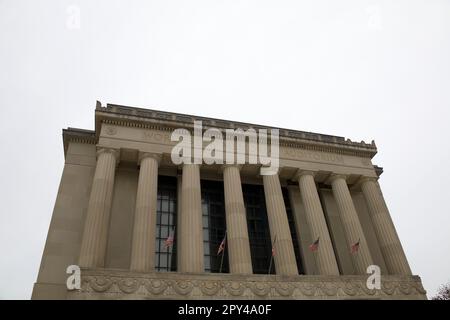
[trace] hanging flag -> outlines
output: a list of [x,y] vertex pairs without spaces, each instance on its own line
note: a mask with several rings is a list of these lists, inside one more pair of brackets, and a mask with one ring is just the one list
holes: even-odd
[[318,250],[319,244],[319,238],[318,236],[317,240],[312,243],[309,247],[310,251],[312,251],[313,252]]
[[167,248],[173,245],[174,239],[173,234],[172,234],[170,235],[169,235],[167,239],[164,242],[164,248]]
[[358,252],[360,244],[360,239],[358,239],[358,241],[351,246],[351,254],[353,254],[357,252]]
[[218,255],[222,252],[224,252],[226,241],[226,232],[225,235],[218,249],[217,255]]
[[173,245],[174,241],[175,227],[174,227],[171,232],[169,230],[169,234],[168,238],[164,241],[164,248],[167,248]]

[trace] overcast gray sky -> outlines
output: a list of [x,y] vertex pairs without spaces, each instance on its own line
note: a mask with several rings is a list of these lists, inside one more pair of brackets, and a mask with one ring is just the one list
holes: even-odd
[[0,298],[29,299],[37,273],[64,163],[61,129],[69,126],[93,129],[95,101],[151,108],[343,136],[355,140],[376,141],[379,151],[373,162],[386,168],[380,182],[413,272],[421,276],[426,289],[432,296],[439,285],[450,280],[450,171],[448,166],[450,162],[450,1],[424,0],[363,1],[334,0],[288,1],[284,0],[124,1],[0,0],[0,167],[2,171],[0,182]]

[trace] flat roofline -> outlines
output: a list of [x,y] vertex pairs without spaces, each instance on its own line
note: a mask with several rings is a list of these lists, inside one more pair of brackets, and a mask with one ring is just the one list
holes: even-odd
[[358,142],[341,136],[328,135],[324,134],[260,125],[235,121],[184,114],[152,109],[141,108],[109,103],[104,106],[97,100],[96,109],[96,113],[95,128],[98,129],[102,121],[108,118],[108,116],[123,118],[119,121],[142,122],[148,120],[154,122],[158,122],[162,125],[177,126],[184,124],[188,127],[193,127],[194,120],[203,121],[203,127],[208,128],[235,129],[239,128],[246,130],[250,128],[257,129],[278,129],[280,138],[288,143],[296,143],[307,144],[316,143],[323,146],[333,146],[338,153],[338,149],[359,153],[363,153],[371,158],[375,156],[377,152],[377,148],[374,140],[369,143],[362,141]]
[[[192,114],[178,113],[167,111],[137,107],[116,104],[106,103],[106,109],[111,109],[115,107],[124,108],[132,110],[137,110],[146,112],[150,112],[163,113],[168,115],[179,116],[185,116],[193,118],[197,120],[201,120],[225,122],[251,127],[273,129],[277,129],[281,131],[291,131],[299,133],[303,133],[313,135],[317,135],[325,137],[334,138],[338,140],[345,141],[345,137],[306,131],[297,130],[279,127],[270,126],[258,124],[237,121],[226,119],[213,118],[195,115]],[[105,107],[101,107],[101,109],[105,109]]]
[[98,100],[95,110],[95,130],[89,130],[78,128],[68,128],[63,130],[63,137],[65,153],[67,150],[68,140],[74,141],[75,140],[87,143],[96,143],[99,137],[101,124],[103,121],[117,123],[134,123],[166,126],[175,128],[181,126],[192,128],[194,121],[203,121],[203,128],[235,129],[239,128],[245,130],[250,128],[257,129],[279,129],[280,143],[291,146],[297,146],[301,148],[330,152],[344,153],[359,156],[373,158],[377,152],[377,148],[373,139],[370,144],[363,141],[359,142],[355,142],[340,136],[329,135],[281,128],[228,120],[177,113],[158,110],[134,107],[108,103],[104,108]]

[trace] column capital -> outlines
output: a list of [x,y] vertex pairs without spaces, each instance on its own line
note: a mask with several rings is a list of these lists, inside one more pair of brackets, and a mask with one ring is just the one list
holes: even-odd
[[220,171],[223,172],[226,168],[231,167],[236,167],[240,172],[243,166],[242,164],[223,164],[222,166],[221,164]]
[[138,159],[138,164],[140,165],[142,161],[143,160],[147,158],[151,158],[157,161],[158,165],[160,164],[162,158],[162,154],[147,152],[139,152]]
[[308,170],[306,170],[298,169],[295,174],[292,180],[294,181],[298,181],[299,180],[301,176],[308,175],[312,176],[314,178],[317,173],[316,171]]
[[[276,168],[269,171],[269,167],[270,168],[272,167],[269,165],[261,165],[259,169],[259,176],[263,177],[264,176],[278,175],[280,171],[281,167]],[[266,173],[263,172],[266,171]]]
[[378,177],[362,176],[361,176],[357,182],[358,185],[363,184],[363,183],[371,181],[372,182],[376,182],[378,181]]
[[340,174],[332,173],[326,180],[325,182],[328,184],[332,184],[335,180],[342,179],[346,181],[348,176],[344,174]]
[[361,182],[371,181],[375,182],[378,181],[378,177],[363,176],[359,179],[359,182],[363,183]]
[[102,147],[98,148],[97,149],[96,154],[97,158],[102,154],[107,153],[111,153],[115,158],[117,162],[120,158],[120,150],[118,149]]
[[364,183],[369,182],[375,182],[375,184],[378,180],[378,177],[365,176],[361,176],[351,188],[351,190],[360,190],[361,187]]

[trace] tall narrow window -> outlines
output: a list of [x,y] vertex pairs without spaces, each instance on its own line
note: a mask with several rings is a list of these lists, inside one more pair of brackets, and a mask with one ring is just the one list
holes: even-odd
[[[271,255],[271,250],[272,246],[265,202],[264,190],[262,185],[253,185],[243,184],[242,186],[247,219],[248,230],[249,236],[253,273],[258,274],[268,274],[269,270]],[[275,275],[275,266],[272,262],[270,273]]]
[[[176,245],[177,241],[175,233],[177,204],[177,178],[165,176],[158,176],[157,216],[156,231],[155,269],[158,271],[176,271],[177,266],[176,255]],[[173,245],[166,245],[166,241],[169,236],[173,236],[174,240]]]
[[282,190],[285,206],[289,224],[291,234],[296,260],[299,275],[300,274],[304,274],[304,270],[300,252],[295,223],[293,216],[293,211],[292,211],[290,202],[289,195],[287,188],[282,188]]
[[204,252],[204,268],[206,272],[220,272],[225,273],[229,272],[227,244],[225,247],[225,251],[223,253],[217,254],[220,245],[225,235],[226,228],[223,181],[219,181],[201,180],[202,200],[203,230]]

